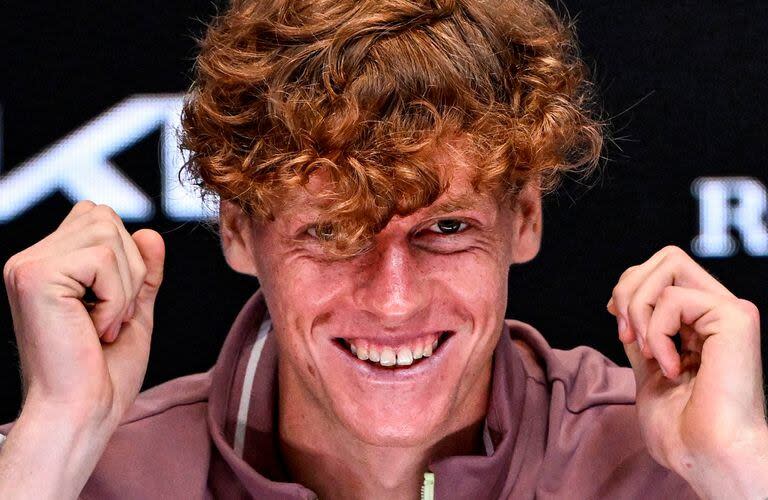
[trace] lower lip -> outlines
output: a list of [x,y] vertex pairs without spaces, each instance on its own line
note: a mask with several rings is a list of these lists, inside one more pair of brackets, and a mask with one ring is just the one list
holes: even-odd
[[453,332],[441,341],[432,356],[422,358],[416,363],[409,366],[396,365],[392,367],[384,367],[376,363],[361,360],[345,347],[333,340],[332,343],[338,356],[359,373],[364,378],[374,382],[413,382],[418,378],[438,366],[447,353],[452,343],[455,332]]

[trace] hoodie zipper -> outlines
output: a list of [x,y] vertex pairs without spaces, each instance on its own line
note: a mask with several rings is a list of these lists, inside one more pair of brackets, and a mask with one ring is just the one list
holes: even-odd
[[434,500],[435,477],[432,472],[424,472],[424,478],[423,483],[421,489],[421,500]]

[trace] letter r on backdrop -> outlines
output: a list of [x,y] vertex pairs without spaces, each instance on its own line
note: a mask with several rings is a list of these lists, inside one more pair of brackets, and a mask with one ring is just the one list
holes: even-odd
[[699,234],[692,240],[692,249],[694,254],[701,257],[728,257],[734,255],[740,247],[747,254],[753,256],[768,256],[768,192],[765,187],[759,180],[749,177],[703,177],[695,180],[691,186],[691,191],[699,204]]

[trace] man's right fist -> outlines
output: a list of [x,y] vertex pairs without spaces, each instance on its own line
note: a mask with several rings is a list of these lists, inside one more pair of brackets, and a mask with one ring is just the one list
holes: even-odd
[[[145,228],[130,236],[119,217],[111,208],[88,201],[77,203],[54,233],[12,257],[5,265],[3,275],[10,303],[21,364],[25,398],[24,407],[33,406],[35,411],[67,419],[99,421],[114,426],[134,400],[141,386],[147,365],[153,321],[153,306],[163,275],[164,245],[161,235]],[[85,304],[84,298],[88,288],[96,297],[95,304]]]

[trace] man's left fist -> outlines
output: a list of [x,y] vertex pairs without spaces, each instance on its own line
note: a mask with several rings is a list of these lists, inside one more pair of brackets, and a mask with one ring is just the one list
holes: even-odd
[[[754,494],[768,496],[768,427],[766,421],[761,361],[759,312],[754,304],[735,296],[678,247],[667,246],[643,263],[629,268],[620,277],[607,307],[617,319],[618,333],[634,371],[637,384],[637,410],[642,433],[651,455],[660,463],[686,478],[700,495],[708,497],[733,498]],[[680,334],[680,353],[671,338]]]

